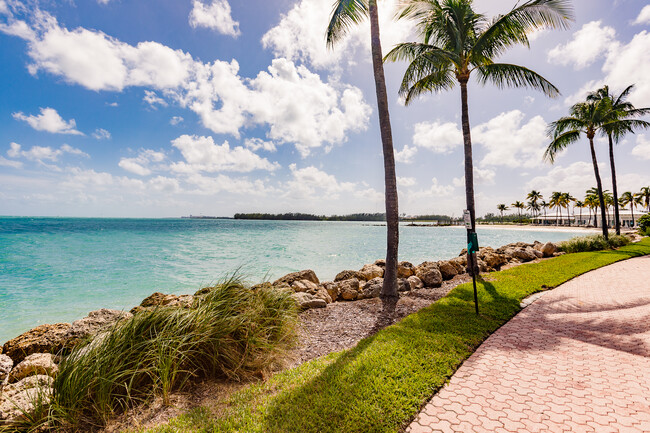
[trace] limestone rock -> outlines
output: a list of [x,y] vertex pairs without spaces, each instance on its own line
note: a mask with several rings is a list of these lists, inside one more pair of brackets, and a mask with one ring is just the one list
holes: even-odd
[[41,325],[13,339],[6,342],[3,347],[3,352],[17,363],[21,362],[25,357],[34,353],[57,353],[63,348],[66,334],[72,326],[68,323],[59,323],[57,324],[47,324]]
[[361,273],[357,271],[351,270],[344,270],[337,274],[334,280],[336,282],[352,279],[362,280],[364,279]]
[[533,260],[538,257],[530,250],[528,249],[524,248],[520,248],[514,249],[512,251],[511,256],[523,262],[527,262]]
[[318,286],[317,290],[314,292],[309,292],[309,294],[311,294],[316,297],[323,300],[328,304],[333,302],[333,300],[327,291],[323,286]]
[[383,268],[385,268],[386,262],[385,264],[385,259],[379,259],[374,262],[374,264]]
[[542,252],[544,257],[552,257],[557,251],[557,246],[551,242],[548,242],[542,246],[541,252]]
[[359,280],[355,278],[341,281],[338,284],[339,294],[339,298],[345,300],[356,300],[359,296]]
[[437,261],[439,271],[440,271],[444,280],[449,280],[451,279],[459,273],[456,267],[448,261],[439,261],[438,263]]
[[398,278],[397,282],[398,284],[398,290],[399,292],[403,292],[411,290],[411,287],[409,283],[407,278]]
[[58,372],[58,367],[55,361],[54,355],[47,353],[36,353],[28,356],[10,371],[8,383],[13,383],[17,382],[29,376],[38,375],[46,375],[54,378]]
[[313,270],[304,270],[302,271],[294,272],[286,275],[273,282],[273,286],[277,286],[281,283],[285,283],[289,285],[296,281],[303,280],[307,280],[312,282],[316,284],[320,284],[320,282]]
[[293,294],[292,293],[291,298],[295,300],[299,307],[304,310],[314,308],[323,308],[327,306],[327,302],[326,301],[308,293],[304,292],[297,292]]
[[505,255],[494,252],[491,252],[484,255],[483,259],[487,266],[490,268],[497,270],[509,261]]
[[416,275],[423,283],[425,287],[440,287],[443,280],[442,275],[435,262],[424,262],[416,267]]
[[363,266],[363,268],[359,272],[360,275],[364,280],[369,281],[373,279],[378,277],[383,278],[384,272],[384,268],[374,264],[368,264]]
[[543,252],[533,248],[530,248],[526,250],[529,251],[533,253],[537,258],[543,258],[544,256]]
[[421,279],[414,275],[407,279],[408,283],[410,286],[410,290],[413,290],[420,289],[424,288],[424,285]]
[[377,277],[366,282],[361,288],[361,293],[359,298],[365,299],[372,298],[376,298],[380,296],[383,285],[383,278]]
[[170,294],[165,294],[157,292],[146,298],[141,302],[140,306],[145,308],[150,307],[170,306],[179,307],[191,307],[193,302],[193,295],[183,295],[179,296]]
[[99,332],[110,328],[118,322],[122,320],[126,320],[134,316],[131,313],[118,310],[101,309],[99,310],[90,312],[88,316],[73,322],[71,327],[65,336],[66,346],[70,347],[77,344],[86,337],[97,334]]
[[265,282],[261,283],[251,286],[251,290],[269,290],[273,288],[273,285],[269,282]]
[[397,277],[400,278],[407,278],[413,275],[415,275],[415,268],[413,264],[409,262],[403,261],[398,263]]
[[12,359],[8,356],[0,353],[0,389],[4,381],[8,376],[14,364]]
[[34,409],[34,403],[38,401],[49,403],[52,393],[52,386],[53,380],[50,376],[42,375],[30,376],[16,383],[11,384],[4,387],[0,396],[0,420],[8,422],[16,421],[23,418],[25,413],[31,413]]
[[311,281],[307,280],[299,280],[295,281],[291,284],[291,288],[296,292],[306,292],[310,293],[315,292],[318,290],[319,285]]
[[338,283],[334,282],[323,282],[322,286],[328,294],[333,302],[337,301],[339,297],[339,287]]

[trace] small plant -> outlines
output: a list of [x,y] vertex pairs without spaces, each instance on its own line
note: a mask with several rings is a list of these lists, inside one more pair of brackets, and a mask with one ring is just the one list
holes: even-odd
[[607,241],[602,235],[589,235],[591,236],[576,237],[572,238],[567,241],[561,242],[558,247],[561,252],[572,253],[594,251],[617,248],[626,245],[630,242],[627,237],[618,235],[611,235]]
[[646,236],[650,236],[650,214],[645,214],[638,219],[639,231],[640,234]]

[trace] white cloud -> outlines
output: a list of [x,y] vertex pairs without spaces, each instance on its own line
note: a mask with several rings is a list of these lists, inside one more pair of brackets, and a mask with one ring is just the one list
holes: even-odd
[[592,64],[595,60],[605,55],[616,47],[616,32],[613,27],[603,26],[601,21],[593,21],[584,25],[579,31],[575,32],[571,41],[563,45],[559,45],[548,52],[548,60],[552,63],[563,65],[568,65],[573,64],[575,69],[581,69]]
[[[492,185],[495,183],[496,171],[489,169],[482,169],[474,167],[474,181],[475,185]],[[455,187],[464,188],[465,186],[465,176],[453,179],[452,183]]]
[[121,158],[118,166],[125,170],[141,176],[147,176],[153,172],[149,166],[152,163],[160,163],[165,160],[166,157],[164,153],[148,149],[140,151],[137,157],[131,158]]
[[395,153],[395,161],[407,164],[413,162],[413,158],[417,153],[417,147],[411,147],[406,144],[402,150]]
[[637,136],[636,145],[632,150],[632,155],[636,156],[642,159],[650,160],[650,136],[642,135]]
[[417,183],[416,179],[412,177],[397,177],[397,185],[400,187],[408,188],[409,187],[415,186]]
[[474,143],[481,144],[488,152],[480,162],[481,166],[505,166],[513,168],[518,167],[538,167],[542,165],[542,159],[548,140],[545,133],[547,124],[541,116],[535,116],[524,124],[525,114],[518,110],[515,110],[501,114],[487,122],[479,125],[472,129],[472,138]]
[[110,139],[112,137],[111,136],[110,132],[102,128],[98,128],[92,133],[92,137],[98,140],[106,139]]
[[622,90],[634,82],[636,86],[629,96],[629,100],[639,106],[648,106],[647,101],[650,101],[650,76],[647,71],[650,71],[650,33],[645,30],[636,34],[628,44],[619,44],[616,51],[610,52],[602,68],[606,75],[603,81],[610,85],[610,88]]
[[11,142],[10,147],[6,154],[12,158],[24,158],[31,161],[42,162],[46,161],[57,162],[60,156],[66,153],[72,154],[85,157],[90,157],[86,153],[77,148],[72,147],[66,144],[62,145],[58,150],[51,147],[37,146],[33,146],[28,150],[22,150],[22,146],[19,143]]
[[10,167],[15,168],[22,168],[23,164],[22,162],[18,161],[10,160],[0,156],[0,166]]
[[173,171],[181,173],[215,172],[224,171],[247,172],[258,170],[272,171],[280,167],[277,163],[272,163],[243,147],[237,147],[231,148],[227,140],[221,145],[217,145],[211,137],[204,137],[183,135],[172,141],[172,145],[181,151],[185,161],[174,163],[171,167]]
[[116,102],[111,102],[113,103],[107,103],[108,106],[113,107],[117,107],[120,105]]
[[426,122],[417,123],[414,128],[413,142],[415,146],[425,148],[437,153],[449,153],[454,149],[462,145],[463,141],[462,133],[458,128],[456,124],[450,122],[444,123],[436,121],[432,123]]
[[185,119],[181,116],[173,116],[170,120],[170,122],[169,123],[174,126],[179,124],[183,122],[184,120]]
[[166,101],[158,96],[155,91],[146,90],[144,91],[145,95],[142,100],[151,106],[150,107],[155,109],[157,104],[158,105],[162,106],[166,106],[168,105]]
[[637,25],[642,24],[650,24],[650,5],[645,5],[633,23]]
[[240,35],[239,23],[232,18],[230,5],[227,0],[214,0],[209,4],[205,4],[197,0],[193,0],[193,8],[190,13],[189,20],[190,26],[194,28],[200,27],[209,28],[225,35],[236,37]]
[[104,4],[104,5],[109,3],[112,0],[98,0],[96,1],[100,4]]
[[431,199],[443,197],[447,197],[452,195],[456,187],[452,185],[441,185],[438,180],[434,177],[431,182],[431,186],[427,189],[410,192],[408,195],[408,200],[414,200]]
[[244,143],[245,147],[250,149],[255,152],[261,149],[270,152],[275,152],[277,149],[276,145],[271,141],[265,141],[261,139],[256,138],[245,139]]
[[[546,175],[535,177],[526,183],[526,190],[536,189],[535,190],[568,192],[577,197],[582,197],[585,191],[595,186],[596,181],[592,162],[574,162],[568,166],[555,166],[550,169]],[[605,179],[605,174],[603,170],[606,165],[599,163],[599,171],[604,185],[609,184],[609,179]]]
[[[338,43],[333,50],[327,50],[325,36],[332,10],[332,2],[320,0],[299,0],[287,14],[283,15],[278,25],[269,30],[262,38],[262,42],[265,48],[271,48],[276,56],[288,58],[295,61],[300,60],[308,63],[317,68],[337,68],[345,61],[349,64],[355,64],[359,56],[357,54],[359,49],[364,49],[363,60],[370,61],[370,32],[367,20],[362,24],[351,28],[348,37]],[[397,21],[393,19],[398,0],[385,0],[378,3],[379,11],[382,45],[387,49],[407,39],[412,27],[406,20]]]
[[74,119],[67,121],[63,120],[56,110],[48,107],[48,108],[40,108],[41,115],[26,115],[22,112],[12,113],[15,119],[27,122],[30,126],[36,130],[62,134],[85,135],[76,129],[76,123]]
[[225,192],[237,195],[253,196],[260,197],[275,194],[277,191],[267,186],[263,181],[259,180],[251,181],[247,179],[238,178],[234,178],[221,174],[211,177],[206,176],[196,173],[186,176],[185,181],[194,188],[187,191],[190,193],[211,196],[221,192]]
[[356,183],[346,182],[339,182],[336,177],[321,170],[313,166],[309,166],[301,169],[297,168],[296,164],[290,164],[290,168],[293,178],[287,184],[287,194],[289,197],[303,199],[313,198],[318,194],[322,199],[333,200],[338,199],[340,193],[345,192],[352,194],[356,187]]

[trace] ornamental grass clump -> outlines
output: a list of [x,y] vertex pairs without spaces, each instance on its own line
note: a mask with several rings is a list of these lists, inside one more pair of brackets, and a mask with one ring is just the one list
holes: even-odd
[[570,253],[597,251],[608,249],[612,249],[627,245],[630,241],[627,237],[620,235],[610,235],[608,240],[601,235],[589,235],[591,236],[575,237],[570,239],[559,244],[558,249],[563,252]]
[[235,279],[215,286],[205,295],[197,299],[191,308],[160,307],[152,311],[140,312],[130,319],[117,325],[109,332],[76,349],[62,361],[59,373],[54,382],[54,393],[47,418],[41,421],[67,429],[76,430],[85,426],[101,426],[111,417],[141,403],[146,403],[159,395],[167,405],[172,391],[181,389],[193,378],[227,378],[233,380],[242,380],[268,371],[280,365],[297,340],[297,307],[288,293],[269,288],[251,289]]

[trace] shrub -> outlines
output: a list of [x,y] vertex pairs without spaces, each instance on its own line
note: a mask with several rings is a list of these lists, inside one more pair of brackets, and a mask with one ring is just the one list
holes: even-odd
[[601,235],[589,235],[591,236],[575,237],[563,242],[558,245],[558,249],[567,253],[585,252],[592,251],[596,251],[613,248],[617,248],[626,245],[630,242],[627,237],[618,235],[610,235],[608,241]]
[[639,230],[640,234],[648,236],[650,236],[650,214],[645,214],[638,219]]
[[160,307],[152,311],[138,313],[133,318],[118,325],[109,332],[76,349],[62,361],[59,373],[54,382],[54,394],[48,419],[50,425],[67,426],[76,430],[85,425],[102,425],[113,415],[141,403],[149,401],[156,395],[162,396],[164,403],[168,404],[170,391],[182,388],[191,378],[210,377],[221,377],[238,380],[256,375],[278,366],[297,340],[297,307],[288,293],[269,288],[251,289],[236,280],[215,286],[191,308]]

